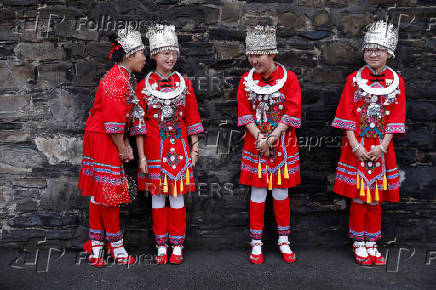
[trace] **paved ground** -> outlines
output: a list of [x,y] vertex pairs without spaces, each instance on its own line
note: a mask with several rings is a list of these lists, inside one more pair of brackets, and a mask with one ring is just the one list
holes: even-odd
[[327,289],[436,289],[436,248],[406,246],[402,248],[397,246],[388,250],[388,265],[384,267],[362,267],[353,262],[350,249],[344,247],[334,249],[294,248],[297,255],[297,263],[290,265],[285,264],[275,249],[266,249],[264,265],[251,265],[248,261],[248,249],[215,252],[188,250],[185,255],[185,262],[181,265],[153,265],[151,261],[152,249],[143,253],[138,264],[128,267],[113,264],[101,269],[94,268],[81,259],[81,252],[67,251],[62,255],[62,251],[41,249],[35,262],[36,251],[20,252],[15,249],[0,249],[0,289],[133,289],[145,288],[174,289],[244,289],[248,288]]

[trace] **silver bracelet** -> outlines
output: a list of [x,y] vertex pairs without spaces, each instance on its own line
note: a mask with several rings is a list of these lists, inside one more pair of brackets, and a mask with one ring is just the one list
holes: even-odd
[[146,157],[143,157],[143,158],[139,160],[139,163],[143,162],[147,160]]
[[357,151],[360,147],[360,144],[357,144],[352,150],[353,153]]
[[379,146],[380,150],[384,153],[387,153],[387,149],[381,144]]

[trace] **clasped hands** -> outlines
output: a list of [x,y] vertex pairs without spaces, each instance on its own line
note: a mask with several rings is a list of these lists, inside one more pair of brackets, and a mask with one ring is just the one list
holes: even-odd
[[256,149],[260,152],[262,156],[270,156],[270,152],[277,141],[278,137],[274,135],[265,136],[264,134],[260,133],[258,133],[257,140],[256,138],[255,145]]
[[374,146],[370,149],[369,153],[363,146],[359,146],[359,147],[354,153],[354,154],[360,162],[361,161],[376,161],[382,156],[383,152],[380,146]]

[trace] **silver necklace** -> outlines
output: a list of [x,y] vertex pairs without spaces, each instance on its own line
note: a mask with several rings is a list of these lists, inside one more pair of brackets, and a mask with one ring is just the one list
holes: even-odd
[[179,78],[180,79],[180,83],[178,87],[174,90],[170,92],[165,92],[156,90],[151,84],[150,85],[149,79],[153,71],[152,71],[147,74],[145,81],[145,87],[142,92],[143,93],[149,96],[151,95],[155,97],[160,99],[167,100],[173,99],[178,96],[184,92],[186,88],[186,84],[183,77],[176,70],[175,73]]
[[280,90],[284,85],[287,79],[287,72],[285,67],[279,63],[276,63],[283,69],[284,73],[284,76],[280,79],[277,80],[275,85],[273,86],[268,86],[260,87],[253,79],[253,74],[255,70],[254,68],[251,69],[249,73],[244,79],[245,79],[244,84],[245,84],[247,89],[256,93],[257,94],[265,95],[266,94],[271,94]]

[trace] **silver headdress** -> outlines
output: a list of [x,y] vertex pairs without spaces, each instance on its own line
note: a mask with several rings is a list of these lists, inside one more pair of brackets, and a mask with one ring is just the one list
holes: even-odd
[[174,25],[153,24],[155,25],[150,26],[145,36],[149,39],[150,51],[150,55],[156,54],[162,51],[175,50],[179,53],[178,39],[176,34]]
[[126,54],[126,55],[130,55],[140,50],[145,48],[143,42],[142,44],[141,34],[139,31],[126,29],[120,29],[117,33],[117,40],[118,42],[122,47]]
[[394,52],[398,42],[398,29],[395,28],[393,24],[386,22],[380,19],[379,21],[372,23],[369,28],[364,37],[363,45],[362,50],[366,48],[376,48],[377,46],[381,46],[387,49],[388,53],[395,57]]
[[247,35],[245,40],[246,46],[246,55],[253,54],[278,54],[276,39],[276,28],[271,26],[257,26],[255,27],[249,27],[247,31]]

